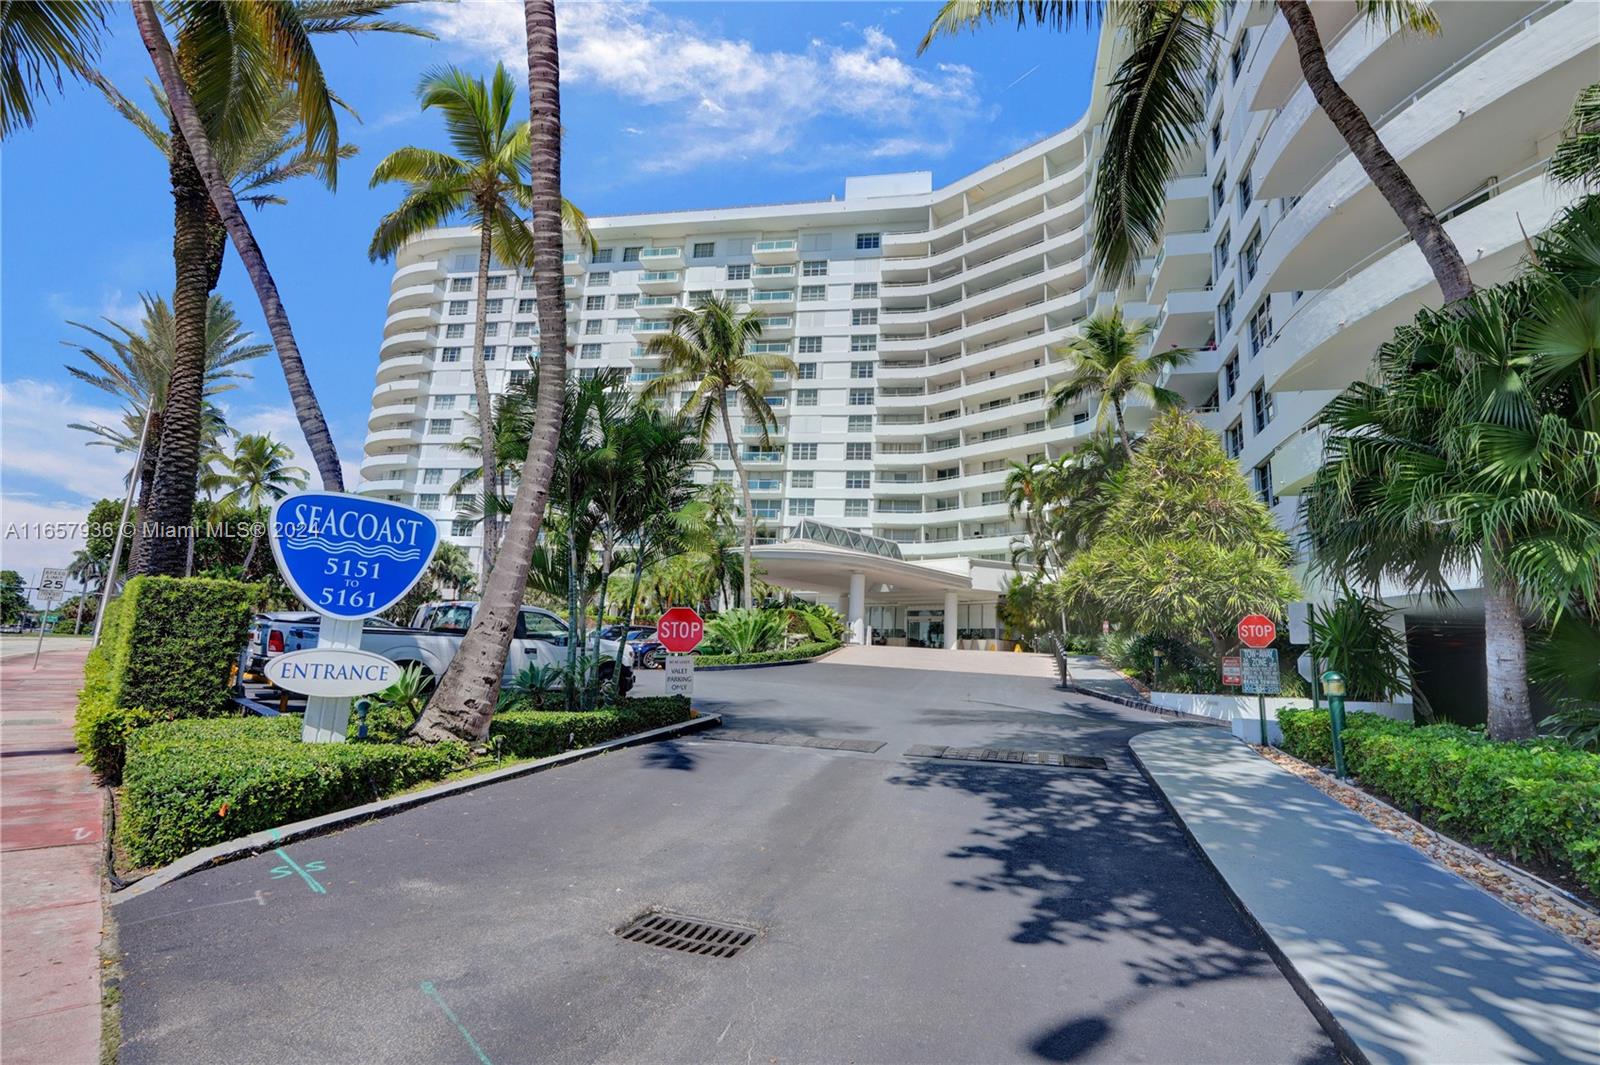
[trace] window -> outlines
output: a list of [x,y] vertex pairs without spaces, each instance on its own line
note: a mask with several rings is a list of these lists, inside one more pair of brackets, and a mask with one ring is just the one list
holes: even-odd
[[484,328],[484,337],[495,337],[499,335],[501,323],[497,322],[487,322]]
[[469,518],[467,519],[456,519],[452,521],[451,528],[451,535],[455,537],[465,537],[474,534],[475,522]]
[[525,370],[515,369],[509,372],[508,383],[513,386],[525,384],[529,378],[529,371]]
[[434,485],[442,483],[443,470],[436,468],[429,468],[422,470],[422,476],[421,483],[425,485]]
[[534,289],[535,285],[534,276],[531,274],[522,274],[519,280],[519,289],[524,291]]
[[816,354],[822,352],[822,338],[818,336],[807,336],[797,338],[797,352],[801,354]]
[[446,434],[450,432],[453,422],[452,418],[434,418],[428,420],[428,432],[435,434]]
[[736,305],[743,304],[748,302],[749,290],[745,288],[729,288],[724,291],[724,296],[727,301]]
[[602,332],[604,323],[602,319],[590,319],[585,321],[584,326],[584,335],[598,335]]
[[881,246],[881,234],[877,232],[856,233],[856,250],[860,251],[869,250],[879,250]]
[[1270,309],[1270,297],[1259,306],[1250,319],[1249,326],[1250,352],[1252,356],[1258,354],[1271,341],[1273,328]]
[[535,335],[534,327],[536,323],[530,322],[518,322],[513,325],[513,337],[522,338],[530,337]]
[[825,285],[803,285],[800,289],[800,293],[799,297],[801,301],[818,301],[827,299],[827,290]]
[[871,472],[847,472],[845,486],[849,490],[866,490],[871,488]]
[[1226,197],[1227,179],[1225,170],[1222,170],[1214,181],[1212,195],[1213,217],[1221,213]]
[[729,264],[726,269],[725,279],[729,281],[739,281],[748,280],[751,275],[751,268],[749,264]]
[[1250,397],[1253,429],[1255,434],[1260,434],[1272,420],[1275,413],[1273,399],[1270,394],[1262,383],[1252,390]]
[[1237,183],[1238,209],[1241,218],[1253,200],[1253,184],[1251,175],[1248,169]]
[[1230,80],[1237,80],[1243,66],[1250,34],[1248,28],[1242,35],[1230,54]]
[[1071,423],[1075,426],[1079,426],[1087,423],[1090,417],[1089,412],[1085,411],[1074,412]]
[[636,293],[618,294],[616,304],[616,309],[621,310],[630,310],[635,308],[639,297]]
[[592,259],[592,264],[610,264],[613,260],[614,248],[604,248],[595,252]]
[[877,337],[873,335],[851,335],[850,351],[855,352],[873,351],[877,350]]
[[432,511],[439,509],[440,497],[439,493],[421,493],[418,497],[418,509],[426,511]]
[[987,430],[981,434],[981,440],[985,442],[1005,438],[1009,436],[1009,428],[999,428],[1001,429]]
[[818,445],[814,443],[797,443],[790,446],[790,457],[796,461],[816,461],[818,452]]
[[828,273],[828,262],[825,260],[814,260],[812,261],[805,261],[802,265],[802,276],[807,277],[826,276]]
[[446,347],[442,349],[441,358],[440,362],[451,363],[460,362],[460,347]]
[[875,374],[875,363],[871,361],[852,361],[850,365],[850,376],[854,379],[873,379]]
[[792,487],[809,489],[814,487],[814,471],[796,471],[792,473],[790,478]]
[[1241,281],[1242,285],[1248,285],[1257,272],[1262,244],[1262,236],[1258,227],[1241,250],[1240,261]]
[[878,284],[874,282],[868,283],[855,283],[852,288],[852,299],[874,299],[878,298]]
[[868,501],[864,499],[845,500],[844,513],[845,517],[868,517]]
[[1231,230],[1225,226],[1220,237],[1214,246],[1213,256],[1214,258],[1213,275],[1220,278],[1224,273],[1231,254]]
[[536,312],[536,301],[532,298],[518,299],[517,308],[517,314],[530,314]]
[[851,415],[848,420],[847,431],[851,433],[871,432],[873,427],[873,415]]
[[609,286],[611,283],[611,275],[609,271],[597,271],[589,273],[588,284],[595,286]]
[[1259,499],[1269,507],[1274,505],[1277,501],[1273,491],[1270,461],[1257,466],[1253,471],[1256,490]]
[[1222,141],[1222,121],[1220,115],[1218,120],[1213,124],[1210,131],[1211,143],[1211,147],[1213,152],[1219,149]]
[[733,482],[733,471],[729,470],[716,470],[713,474],[712,483],[719,484],[726,484],[731,485]]
[[1235,296],[1231,289],[1219,304],[1217,313],[1218,321],[1218,327],[1217,331],[1219,336],[1225,335],[1231,330],[1234,318]]
[[808,498],[791,498],[788,502],[788,509],[791,517],[809,517],[815,514],[814,499]]
[[472,291],[474,279],[469,277],[459,277],[457,278],[452,278],[449,291],[453,293]]
[[447,313],[453,317],[467,314],[469,301],[465,300],[452,300],[448,304]]
[[432,405],[435,409],[444,410],[453,409],[455,405],[456,396],[452,394],[441,394],[432,397]]
[[818,405],[818,390],[814,389],[798,389],[795,394],[795,405],[798,407],[810,407]]
[[624,247],[621,261],[624,263],[634,263],[639,262],[642,246]]
[[752,504],[752,515],[759,519],[779,519],[780,502],[776,500],[755,500]]
[[1228,359],[1223,368],[1225,398],[1231,399],[1236,393],[1239,375],[1237,354]]
[[697,258],[709,258],[715,255],[715,246],[714,242],[697,242],[693,244],[692,257]]
[[872,457],[872,444],[867,442],[860,443],[846,443],[845,461],[870,461]]
[[712,445],[712,459],[725,461],[730,458],[730,451],[728,445],[724,443],[716,443]]
[[1005,497],[1006,493],[1002,490],[984,491],[981,496],[981,504],[986,505],[991,505],[1005,502]]
[[1224,431],[1224,445],[1227,456],[1232,459],[1237,459],[1243,448],[1244,437],[1242,420],[1237,420]]
[[486,314],[499,314],[504,312],[504,308],[505,300],[502,298],[486,299]]
[[852,310],[851,326],[859,326],[874,325],[878,324],[878,310],[870,308],[865,309],[856,309]]
[[512,348],[512,354],[513,358],[531,360],[533,357],[533,349],[531,345],[517,345]]
[[848,405],[873,405],[875,398],[875,390],[870,388],[851,388],[849,392]]
[[604,295],[588,295],[585,301],[585,310],[590,311],[605,310],[606,298]]
[[507,275],[492,275],[488,277],[487,291],[504,291],[507,286]]
[[817,377],[817,363],[813,362],[802,362],[797,364],[797,370],[796,377],[800,380],[815,380]]
[[464,324],[460,323],[455,323],[446,325],[445,339],[460,339],[464,338]]
[[580,358],[589,359],[598,359],[601,355],[601,345],[597,343],[586,343],[580,346]]

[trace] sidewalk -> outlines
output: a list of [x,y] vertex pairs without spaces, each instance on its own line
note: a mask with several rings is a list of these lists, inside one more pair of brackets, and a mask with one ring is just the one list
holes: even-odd
[[1523,916],[1225,734],[1209,730],[1171,730],[1141,734],[1130,741],[1133,752],[1194,842],[1243,908],[1264,931],[1285,973],[1348,1057],[1355,1061],[1411,1063],[1572,1062],[1600,1065],[1600,960]]
[[91,1065],[99,1060],[101,996],[98,951],[102,927],[101,883],[102,793],[74,752],[71,725],[87,646],[80,643],[54,650],[47,639],[37,672],[31,669],[31,654],[0,659],[0,1056],[6,1065]]

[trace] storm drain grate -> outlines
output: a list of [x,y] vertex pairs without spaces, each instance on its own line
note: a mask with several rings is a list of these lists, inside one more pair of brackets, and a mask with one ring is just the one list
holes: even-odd
[[686,953],[719,958],[732,957],[754,942],[758,933],[749,929],[704,919],[662,912],[653,912],[640,916],[615,932],[623,940]]
[[1103,757],[1078,756],[1052,751],[1031,751],[985,748],[964,748],[918,745],[907,749],[905,756],[915,758],[943,759],[1088,769],[1108,769]]

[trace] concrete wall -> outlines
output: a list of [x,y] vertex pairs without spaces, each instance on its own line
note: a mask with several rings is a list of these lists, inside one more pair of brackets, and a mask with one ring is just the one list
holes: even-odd
[[[1260,742],[1259,716],[1256,696],[1209,695],[1184,693],[1152,692],[1148,701],[1163,708],[1230,722],[1234,735],[1250,742]],[[1265,701],[1269,743],[1281,742],[1281,733],[1276,720],[1280,709],[1309,709],[1310,699],[1269,697]],[[1400,721],[1413,721],[1413,711],[1410,703],[1351,702],[1346,702],[1346,712],[1372,712]]]

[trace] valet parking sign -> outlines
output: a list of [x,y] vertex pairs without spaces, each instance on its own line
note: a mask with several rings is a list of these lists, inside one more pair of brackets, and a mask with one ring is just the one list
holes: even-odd
[[301,738],[308,742],[338,742],[344,740],[350,709],[349,697],[383,690],[398,678],[398,667],[386,658],[360,649],[364,619],[378,615],[399,601],[421,577],[438,546],[438,527],[426,514],[407,506],[344,493],[312,492],[286,496],[273,507],[269,532],[270,545],[282,576],[296,595],[321,617],[317,647],[272,658],[266,668],[267,677],[280,687],[309,695]]

